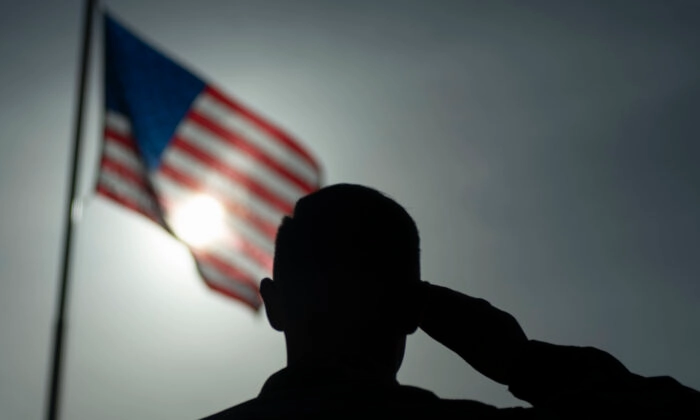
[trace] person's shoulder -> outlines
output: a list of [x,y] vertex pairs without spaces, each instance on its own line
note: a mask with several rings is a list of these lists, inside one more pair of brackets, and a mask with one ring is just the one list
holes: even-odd
[[433,411],[435,415],[431,418],[450,419],[461,419],[467,417],[478,419],[525,419],[532,418],[535,413],[529,408],[517,406],[515,407],[497,407],[480,401],[464,399],[440,399]]
[[528,418],[529,410],[522,408],[499,408],[476,400],[450,399],[441,399],[431,392],[420,388],[408,386],[400,386],[393,392],[386,394],[378,393],[372,397],[365,393],[345,393],[338,396],[323,396],[321,392],[313,396],[306,395],[289,398],[265,398],[257,397],[204,418],[203,420],[215,420],[284,419],[303,419],[308,420],[333,418],[337,420],[354,419],[359,417],[400,418],[462,419],[466,418],[485,419],[513,418],[518,419]]
[[390,410],[396,413],[401,413],[403,417],[412,418],[425,418],[446,420],[470,418],[477,419],[524,419],[531,418],[533,414],[531,408],[521,407],[497,407],[480,401],[467,399],[446,399],[438,397],[434,394],[421,388],[410,386],[401,386],[401,397],[398,406],[393,406]]
[[257,398],[255,398],[236,405],[201,419],[202,420],[220,420],[235,419],[246,420],[260,417],[260,405]]

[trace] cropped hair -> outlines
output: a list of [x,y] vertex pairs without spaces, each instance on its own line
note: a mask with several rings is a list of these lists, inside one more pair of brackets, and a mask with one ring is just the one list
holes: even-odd
[[[336,184],[317,191],[299,200],[291,217],[284,217],[276,237],[273,277],[279,282],[293,285],[294,289],[303,289],[313,280],[331,283],[349,279],[360,282],[364,280],[396,284],[420,277],[420,261],[419,236],[416,224],[404,208],[396,202],[375,189],[353,184]],[[337,285],[345,290],[359,285]]]

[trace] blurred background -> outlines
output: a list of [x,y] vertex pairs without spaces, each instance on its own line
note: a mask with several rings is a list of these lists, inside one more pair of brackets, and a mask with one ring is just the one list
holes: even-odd
[[[700,4],[694,1],[539,1],[357,0],[350,2],[307,0],[203,0],[197,1],[109,0],[108,9],[157,47],[295,135],[324,165],[327,183],[354,182],[376,187],[405,205],[421,229],[423,278],[486,299],[515,315],[530,337],[561,344],[592,345],[608,351],[641,375],[670,375],[688,386],[700,389],[700,165]],[[267,376],[285,365],[283,336],[270,328],[264,316],[207,289],[197,275],[189,252],[155,223],[93,194],[101,139],[101,23],[98,19],[90,75],[80,188],[85,210],[76,234],[69,305],[62,413],[64,419],[193,419],[256,396]],[[3,2],[0,24],[0,419],[43,419],[61,250],[82,11],[81,0]],[[476,399],[499,406],[522,405],[502,387],[481,377],[457,357],[419,332],[410,338],[399,381],[431,390],[443,397]]]

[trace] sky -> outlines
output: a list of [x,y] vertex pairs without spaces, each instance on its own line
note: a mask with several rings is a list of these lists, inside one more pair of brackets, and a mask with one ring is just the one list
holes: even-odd
[[[437,1],[202,0],[198,1],[112,0],[105,3],[114,14],[163,51],[292,133],[323,162],[327,183],[350,182],[374,186],[400,202],[416,220],[421,234],[423,279],[483,298],[514,315],[530,338],[561,344],[594,346],[612,353],[636,374],[670,375],[688,386],[700,389],[700,164],[700,47],[700,7],[695,1]],[[207,289],[196,273],[186,248],[153,223],[93,194],[100,141],[102,39],[96,35],[92,58],[79,189],[84,204],[73,253],[62,412],[64,419],[196,419],[256,396],[268,376],[285,365],[284,337],[270,328],[264,316]],[[44,413],[67,188],[82,2],[74,0],[3,2],[0,23],[0,321],[0,419],[41,419]],[[431,390],[441,397],[475,399],[499,406],[524,405],[501,386],[483,378],[458,357],[419,331],[410,337],[398,381]]]

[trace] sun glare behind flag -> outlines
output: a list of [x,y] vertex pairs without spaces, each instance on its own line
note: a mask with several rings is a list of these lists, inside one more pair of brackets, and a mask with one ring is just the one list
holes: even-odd
[[257,309],[261,304],[258,292],[258,279],[270,274],[276,230],[282,216],[291,212],[298,198],[319,188],[321,176],[319,164],[298,142],[280,129],[143,42],[110,16],[105,16],[105,108],[104,141],[97,186],[98,193],[158,223],[185,243],[193,254],[199,273],[209,287],[243,302]]

